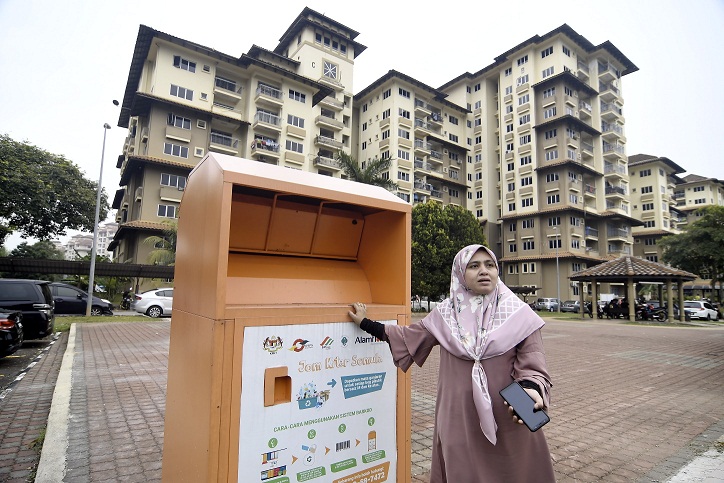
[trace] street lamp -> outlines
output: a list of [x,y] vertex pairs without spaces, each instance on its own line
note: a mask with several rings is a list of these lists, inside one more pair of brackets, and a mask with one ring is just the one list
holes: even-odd
[[[100,168],[100,172],[97,190],[97,194],[95,214],[95,220],[93,238],[93,242],[91,252],[90,273],[89,277],[88,294],[86,312],[86,316],[90,316],[91,314],[93,294],[95,285],[94,279],[97,248],[97,242],[99,219],[99,215],[101,199],[103,166],[107,131],[112,127],[107,123],[103,125],[104,131],[102,152]],[[118,101],[113,100],[114,104],[118,106]]]
[[557,307],[557,312],[560,312],[561,299],[560,298],[560,284],[559,267],[559,263],[558,242],[560,234],[558,231],[558,226],[554,226],[553,228],[555,232],[555,236],[554,240],[556,252],[556,271],[557,293],[557,298],[558,302]]

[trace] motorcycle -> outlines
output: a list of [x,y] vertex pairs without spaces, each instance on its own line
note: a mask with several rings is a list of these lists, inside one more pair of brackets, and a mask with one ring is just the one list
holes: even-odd
[[641,307],[638,311],[638,317],[643,320],[664,321],[668,318],[667,311],[665,307],[661,307],[655,308],[650,304],[646,304]]
[[133,298],[129,292],[125,292],[123,295],[122,302],[121,300],[120,308],[123,310],[129,310],[131,306],[131,302]]

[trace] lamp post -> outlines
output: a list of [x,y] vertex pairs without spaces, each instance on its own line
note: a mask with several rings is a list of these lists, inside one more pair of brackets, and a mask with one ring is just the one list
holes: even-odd
[[[86,311],[86,316],[90,316],[91,314],[93,294],[95,285],[94,277],[97,248],[97,242],[99,219],[99,215],[101,199],[104,157],[107,131],[112,127],[107,123],[103,125],[104,131],[102,152],[98,185],[97,190],[97,194],[95,214],[95,220],[93,238],[93,242],[91,252],[90,270],[88,290],[88,295]],[[118,100],[113,103],[117,105]]]
[[560,234],[558,231],[558,226],[554,226],[555,236],[554,242],[556,250],[556,271],[557,293],[557,302],[558,300],[557,308],[557,312],[560,312],[561,299],[560,298],[560,287],[559,264],[558,242]]

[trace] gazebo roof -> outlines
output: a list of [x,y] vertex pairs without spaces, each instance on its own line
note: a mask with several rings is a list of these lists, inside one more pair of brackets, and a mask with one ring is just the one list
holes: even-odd
[[593,279],[612,282],[632,280],[636,281],[651,281],[672,280],[691,281],[697,278],[695,274],[686,271],[673,268],[663,264],[632,256],[624,256],[575,273],[568,278],[574,281],[589,281]]

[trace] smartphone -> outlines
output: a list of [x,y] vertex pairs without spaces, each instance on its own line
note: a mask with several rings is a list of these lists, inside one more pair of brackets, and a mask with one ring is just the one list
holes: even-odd
[[500,394],[503,398],[513,409],[518,418],[521,419],[531,432],[535,432],[551,420],[543,409],[534,410],[535,401],[529,396],[519,383],[514,382],[500,391]]

